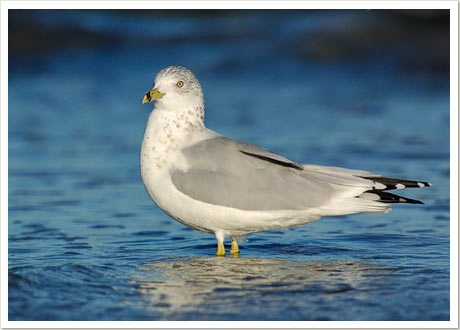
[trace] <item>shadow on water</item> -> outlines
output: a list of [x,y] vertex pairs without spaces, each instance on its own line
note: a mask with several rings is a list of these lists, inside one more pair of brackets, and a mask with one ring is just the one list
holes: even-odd
[[[247,258],[171,258],[143,265],[133,281],[138,287],[139,292],[148,297],[149,307],[162,314],[164,318],[170,320],[191,319],[251,319],[255,320],[280,319],[299,320],[314,319],[325,320],[334,318],[333,312],[335,308],[340,309],[341,303],[351,299],[364,299],[368,294],[372,295],[372,288],[378,280],[393,272],[393,269],[370,263],[339,261],[311,262],[303,262],[283,260]],[[298,303],[292,304],[293,298]],[[292,303],[285,304],[288,300]]]

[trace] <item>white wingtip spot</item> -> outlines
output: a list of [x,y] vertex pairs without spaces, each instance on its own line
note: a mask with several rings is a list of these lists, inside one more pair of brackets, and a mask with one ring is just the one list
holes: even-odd
[[396,189],[402,189],[406,188],[406,186],[402,184],[398,183],[394,186],[396,186]]
[[376,182],[375,187],[375,189],[382,190],[387,188],[387,186],[383,184]]
[[426,187],[425,186],[425,184],[424,184],[420,182],[417,183],[420,188]]
[[399,201],[402,202],[406,202],[407,200],[403,198],[399,198]]
[[433,185],[429,182],[428,181],[428,186],[432,187],[431,186]]

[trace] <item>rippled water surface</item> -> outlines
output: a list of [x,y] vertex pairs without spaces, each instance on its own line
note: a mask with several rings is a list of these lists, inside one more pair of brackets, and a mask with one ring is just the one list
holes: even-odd
[[[442,27],[443,20],[425,23],[424,41],[399,35],[418,21],[366,12],[306,12],[218,14],[160,14],[105,12],[48,12],[10,13],[10,43],[9,66],[9,215],[8,220],[9,320],[450,320],[449,311],[449,79],[437,49],[426,41]],[[390,214],[365,214],[326,218],[301,227],[248,235],[240,245],[240,258],[217,258],[215,237],[191,230],[172,220],[154,205],[143,188],[138,166],[140,142],[151,105],[141,105],[141,99],[156,72],[170,64],[182,64],[193,70],[202,83],[207,105],[206,124],[224,135],[248,141],[297,161],[362,169],[390,176],[431,181],[433,188],[404,191],[403,195],[425,201],[425,205],[396,205]],[[410,24],[399,30],[397,20]],[[398,31],[399,38],[392,39],[391,31]]]

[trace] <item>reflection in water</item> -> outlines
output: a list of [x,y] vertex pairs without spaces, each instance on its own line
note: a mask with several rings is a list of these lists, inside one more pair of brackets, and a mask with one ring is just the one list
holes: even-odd
[[[199,319],[273,319],[272,315],[278,319],[328,319],[335,304],[334,300],[342,301],[351,297],[360,300],[369,294],[377,279],[392,271],[379,265],[354,262],[333,261],[327,262],[313,262],[307,263],[294,261],[238,258],[184,258],[182,259],[169,259],[143,265],[134,280],[138,286],[140,293],[148,296],[149,308],[161,313],[164,319],[188,319],[201,315]],[[292,305],[292,298],[297,299],[297,304]],[[290,306],[286,311],[279,313],[286,306]],[[330,310],[322,316],[321,310]],[[289,299],[291,303],[283,305]],[[270,314],[271,309],[274,313]]]

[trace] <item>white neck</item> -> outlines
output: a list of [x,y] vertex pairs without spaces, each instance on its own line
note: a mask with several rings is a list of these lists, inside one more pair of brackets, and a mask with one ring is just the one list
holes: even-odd
[[152,112],[149,117],[142,142],[140,160],[141,173],[144,179],[144,177],[160,170],[166,165],[168,158],[175,154],[181,147],[189,141],[191,136],[195,133],[205,129],[204,122],[204,109],[201,107],[186,109],[180,111],[168,110],[156,107]]

